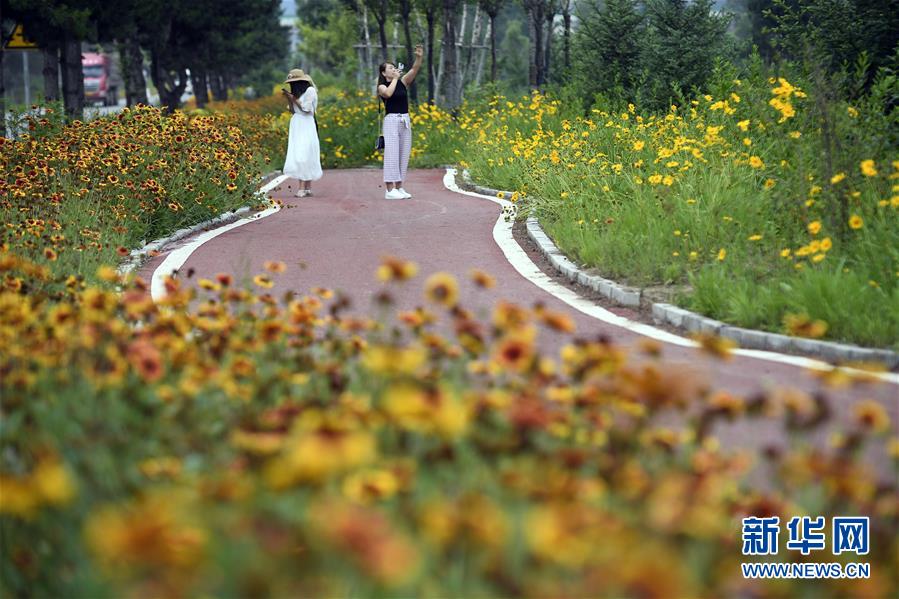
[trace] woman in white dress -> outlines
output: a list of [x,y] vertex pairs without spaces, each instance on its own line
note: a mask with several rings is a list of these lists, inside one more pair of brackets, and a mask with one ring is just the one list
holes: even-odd
[[320,147],[315,118],[318,103],[317,92],[312,79],[300,69],[291,69],[285,82],[290,84],[290,92],[281,89],[288,101],[288,109],[292,114],[289,127],[288,146],[283,173],[300,181],[297,197],[312,196],[311,182],[318,180],[322,177],[320,158]]

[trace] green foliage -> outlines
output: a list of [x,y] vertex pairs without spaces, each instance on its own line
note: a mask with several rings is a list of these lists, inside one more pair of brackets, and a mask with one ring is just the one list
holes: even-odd
[[528,47],[528,38],[524,31],[524,27],[520,20],[513,20],[508,23],[499,48],[498,70],[500,82],[510,92],[518,92],[526,89],[528,82],[528,54],[522,50]]
[[699,0],[689,3],[684,0],[649,0],[647,7],[646,42],[643,48],[643,64],[648,73],[643,100],[655,107],[665,107],[671,100],[702,89],[712,71],[715,58],[720,55],[729,18],[712,13],[712,0]]
[[767,7],[760,5],[773,45],[784,58],[805,61],[808,67],[821,66],[831,73],[836,73],[858,63],[864,55],[871,66],[866,75],[865,87],[871,84],[875,73],[881,67],[896,68],[899,64],[896,59],[899,42],[896,33],[899,29],[899,12],[894,3],[877,0],[772,0]]
[[717,57],[721,56],[726,48],[725,39],[728,17],[712,13],[712,0],[687,3],[683,0],[650,0],[642,13],[634,0],[595,0],[585,6],[581,15],[581,24],[575,37],[574,80],[585,99],[602,98],[616,103],[637,102],[650,108],[664,108],[676,99],[704,87]]
[[359,61],[355,48],[347,41],[355,39],[358,29],[355,15],[349,10],[339,9],[329,12],[325,17],[325,26],[316,25],[314,19],[308,20],[304,13],[299,25],[301,40],[299,65],[311,73],[318,84],[321,76],[328,78],[322,80],[334,84],[350,87],[355,81]]
[[583,6],[580,16],[581,24],[575,35],[574,82],[579,87],[584,98],[591,102],[597,95],[622,100],[632,99],[640,81],[642,43],[645,34],[643,16],[638,12],[636,0],[592,0]]
[[521,205],[537,216],[563,252],[615,279],[641,286],[690,285],[681,301],[684,305],[734,324],[784,332],[786,314],[805,314],[829,323],[828,337],[869,345],[896,347],[899,323],[891,303],[899,294],[899,200],[891,184],[899,174],[894,133],[899,127],[899,111],[885,109],[885,101],[897,95],[895,76],[881,74],[868,97],[857,103],[831,98],[826,133],[817,112],[822,99],[800,75],[779,70],[776,77],[757,58],[741,76],[727,61],[720,61],[706,85],[711,93],[698,96],[662,114],[608,104],[596,104],[585,119],[566,113],[573,101],[554,97],[551,102],[534,97],[504,106],[497,114],[483,107],[471,114],[488,114],[470,129],[484,132],[465,152],[472,175],[499,188],[517,190],[527,198]]

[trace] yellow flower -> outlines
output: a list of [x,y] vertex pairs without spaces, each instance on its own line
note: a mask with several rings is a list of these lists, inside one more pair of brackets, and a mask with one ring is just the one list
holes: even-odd
[[769,189],[773,188],[776,184],[776,180],[769,178],[767,179],[766,179],[764,183],[764,187],[765,189]]
[[831,238],[827,237],[825,237],[825,238],[821,240],[820,249],[824,252],[825,252],[829,251],[832,247],[832,242]]
[[344,481],[342,488],[344,495],[357,503],[368,504],[381,499],[386,499],[396,494],[399,488],[399,482],[395,474],[388,470],[377,469],[359,472],[351,475]]
[[822,226],[820,221],[816,220],[808,224],[807,229],[809,233],[813,235],[817,235],[820,231]]
[[836,184],[842,181],[846,178],[846,174],[844,172],[840,172],[836,174],[830,180],[831,184]]
[[382,263],[377,270],[377,278],[383,282],[408,280],[416,275],[418,271],[418,267],[415,263],[388,256],[382,259]]
[[738,122],[737,125],[741,131],[745,132],[748,131],[750,125],[750,121],[749,119]]
[[272,288],[274,284],[272,280],[267,275],[261,274],[254,277],[253,280],[254,284],[262,288],[268,289]]
[[641,140],[637,141],[635,141],[633,145],[633,150],[636,151],[642,151],[645,145],[645,142]]
[[824,321],[820,320],[813,320],[806,314],[793,314],[789,313],[784,316],[784,324],[786,329],[790,335],[813,338],[820,338],[825,334],[828,328],[828,324]]
[[439,272],[430,276],[425,283],[425,294],[426,298],[433,302],[449,307],[454,307],[458,300],[458,284],[454,276],[448,273],[443,272]]
[[789,258],[791,254],[791,250],[789,249],[785,249],[781,250],[780,255],[783,258]]
[[762,235],[758,234],[754,234],[747,239],[750,241],[758,241],[762,239]]
[[864,400],[857,405],[855,409],[855,420],[858,425],[875,433],[879,433],[888,431],[890,427],[890,418],[886,411],[882,405],[872,400]]
[[411,375],[417,373],[425,363],[427,359],[427,350],[420,346],[412,346],[404,348],[376,345],[365,348],[362,358],[362,365],[368,370],[375,373],[392,374],[402,374]]
[[749,159],[749,163],[752,168],[761,169],[765,167],[764,163],[760,157],[756,156],[751,156]]
[[727,252],[724,248],[720,248],[718,253],[717,256],[717,260],[719,261],[723,261],[726,257]]
[[801,137],[802,133],[799,131],[793,131],[789,133],[789,136],[794,139],[798,139]]
[[860,164],[860,169],[863,175],[867,177],[872,177],[877,175],[878,173],[877,169],[876,169],[874,160],[869,159],[867,160],[863,160]]
[[852,215],[849,220],[849,225],[852,229],[857,230],[862,228],[864,224],[863,220],[860,216],[856,215]]
[[859,115],[858,110],[851,106],[847,106],[847,112],[850,117],[855,118]]

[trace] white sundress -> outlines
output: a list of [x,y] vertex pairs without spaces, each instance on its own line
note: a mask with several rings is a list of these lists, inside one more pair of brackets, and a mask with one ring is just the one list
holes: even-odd
[[313,87],[309,87],[298,99],[300,110],[294,113],[290,119],[287,154],[282,174],[304,181],[316,181],[322,177],[322,171],[320,159],[320,146],[314,119],[314,114],[317,108],[317,90]]

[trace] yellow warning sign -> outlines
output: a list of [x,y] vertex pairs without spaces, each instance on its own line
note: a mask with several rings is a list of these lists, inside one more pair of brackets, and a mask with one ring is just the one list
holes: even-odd
[[6,42],[4,46],[6,49],[15,50],[38,49],[39,45],[25,38],[22,24],[17,24],[11,35]]

